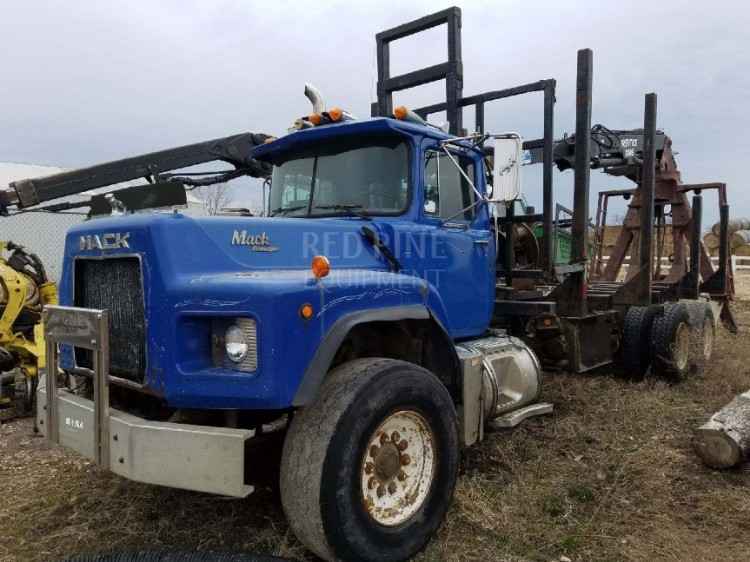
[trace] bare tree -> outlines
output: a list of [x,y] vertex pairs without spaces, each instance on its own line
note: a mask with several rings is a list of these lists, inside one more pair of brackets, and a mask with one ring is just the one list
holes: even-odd
[[194,189],[193,192],[201,201],[205,212],[209,215],[216,215],[221,209],[231,205],[232,199],[229,189],[228,183],[221,183],[207,186],[201,186]]

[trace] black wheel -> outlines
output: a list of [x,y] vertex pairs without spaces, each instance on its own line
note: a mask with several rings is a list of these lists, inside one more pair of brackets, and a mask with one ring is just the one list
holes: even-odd
[[704,301],[683,301],[688,310],[693,336],[693,340],[690,351],[690,371],[696,373],[702,373],[709,362],[713,352],[714,343],[716,335],[716,325],[713,310],[710,304]]
[[456,413],[451,396],[435,375],[414,364],[390,359],[372,358],[354,360],[339,367],[328,375],[315,401],[295,414],[284,444],[281,472],[281,498],[285,513],[296,536],[311,550],[326,560],[360,560],[365,561],[406,560],[421,550],[442,522],[451,501],[456,480],[459,450]]
[[14,388],[13,379],[10,379],[7,374],[0,373],[1,378],[0,379],[0,423],[15,418]]
[[37,377],[30,377],[23,373],[19,373],[16,378],[15,387],[15,395],[14,400],[16,407],[16,412],[19,417],[28,417],[33,415],[34,399],[37,384]]
[[663,306],[663,314],[657,314],[654,318],[651,331],[652,337],[651,344],[653,368],[655,373],[676,380],[681,380],[688,374],[690,367],[690,349],[693,337],[688,309],[684,303],[670,303]]
[[33,398],[36,388],[34,384],[35,378],[30,378],[20,371],[15,371],[8,374],[4,382],[2,391],[0,394],[3,398],[3,403],[0,412],[0,421],[8,421],[17,418],[28,417],[33,415]]
[[647,372],[651,363],[651,356],[650,345],[652,325],[657,309],[653,307],[631,306],[625,314],[623,325],[623,335],[621,349],[621,359],[624,375],[634,380],[642,380]]

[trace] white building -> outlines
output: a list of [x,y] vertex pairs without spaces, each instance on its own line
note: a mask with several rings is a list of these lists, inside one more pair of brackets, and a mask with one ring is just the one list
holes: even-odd
[[[88,208],[84,208],[58,213],[31,212],[9,217],[0,217],[0,240],[6,241],[10,240],[23,246],[40,257],[51,280],[59,281],[63,256],[65,234],[69,228],[85,220]],[[6,188],[10,182],[21,179],[36,178],[54,174],[65,170],[57,167],[19,163],[8,163],[0,162],[0,188]],[[202,202],[192,194],[188,193],[188,206],[182,212],[195,216],[205,214]],[[53,203],[89,199],[94,192],[87,193],[57,200]],[[109,186],[103,191],[109,191],[128,185],[133,185],[140,182],[128,182],[117,186]]]

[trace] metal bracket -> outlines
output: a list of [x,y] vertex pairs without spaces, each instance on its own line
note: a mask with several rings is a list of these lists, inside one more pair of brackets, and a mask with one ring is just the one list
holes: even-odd
[[47,399],[45,420],[48,440],[53,443],[60,443],[58,412],[58,398],[57,375],[59,353],[57,344],[67,344],[92,350],[93,355],[94,409],[94,461],[102,468],[109,469],[109,316],[107,310],[100,310],[58,306],[47,306],[44,310],[44,315],[47,367],[45,386]]
[[514,411],[494,419],[488,423],[489,427],[494,430],[510,429],[514,428],[527,419],[536,416],[548,414],[552,414],[554,407],[552,403],[536,403]]

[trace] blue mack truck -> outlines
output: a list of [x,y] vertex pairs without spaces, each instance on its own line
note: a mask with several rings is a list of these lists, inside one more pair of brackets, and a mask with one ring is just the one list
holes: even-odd
[[[444,517],[455,483],[460,447],[480,440],[485,421],[512,411],[535,412],[541,371],[536,356],[521,340],[491,329],[495,288],[496,245],[486,194],[482,152],[436,128],[389,117],[361,121],[345,120],[303,129],[255,147],[252,158],[271,164],[269,216],[191,218],[179,212],[139,213],[87,221],[67,232],[60,307],[47,309],[48,345],[63,344],[60,363],[78,387],[89,369],[102,382],[97,394],[76,392],[40,389],[40,428],[57,425],[56,440],[98,460],[114,472],[139,481],[235,496],[251,493],[253,464],[266,462],[263,445],[282,434],[281,490],[284,509],[297,536],[318,555],[330,559],[363,559],[363,552],[378,552],[378,559],[403,559],[419,549]],[[56,395],[57,421],[45,419],[48,392]]]
[[[601,295],[587,287],[585,233],[587,226],[590,111],[590,50],[579,53],[577,157],[571,159],[569,138],[559,146],[576,169],[576,207],[572,224],[574,263],[560,267],[552,260],[552,192],[554,79],[463,99],[461,95],[460,10],[452,8],[378,34],[378,100],[371,119],[358,120],[339,108],[328,109],[314,86],[305,88],[314,109],[281,138],[246,133],[14,184],[0,195],[2,208],[27,208],[48,200],[143,177],[150,183],[94,196],[90,208],[104,207],[108,216],[85,222],[67,232],[59,306],[47,306],[44,315],[49,374],[37,390],[37,424],[50,440],[76,450],[116,474],[142,482],[237,497],[248,496],[259,481],[259,466],[278,463],[282,505],[295,535],[312,551],[325,560],[404,560],[421,550],[442,522],[452,499],[461,449],[483,440],[486,426],[513,427],[528,416],[550,412],[551,405],[537,403],[541,387],[540,354],[579,372],[613,362],[620,350],[646,345],[652,322],[668,345],[678,341],[690,326],[676,307],[611,300],[600,306]],[[264,217],[229,212],[223,216],[192,218],[171,207],[185,202],[185,187],[223,182],[242,175],[264,178]],[[545,138],[524,144],[518,135],[484,133],[484,102],[539,91],[545,98]],[[449,62],[391,78],[387,48],[392,41],[446,23]],[[515,218],[521,150],[530,149],[544,165],[544,213]],[[514,271],[514,225],[525,221],[545,224],[540,268]],[[447,102],[414,111],[392,105],[392,93],[435,80],[446,80]],[[522,274],[547,282],[547,290],[522,298],[512,279]],[[212,160],[234,167],[210,177],[175,171]],[[478,131],[466,135],[461,125],[461,107],[475,105]],[[446,110],[450,127],[431,126],[423,117]],[[701,323],[713,309],[704,303]]]

